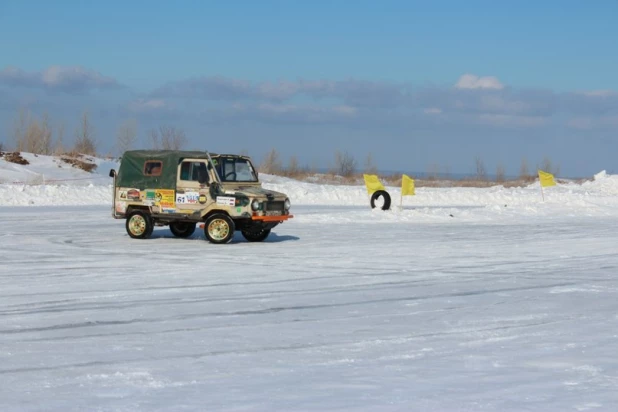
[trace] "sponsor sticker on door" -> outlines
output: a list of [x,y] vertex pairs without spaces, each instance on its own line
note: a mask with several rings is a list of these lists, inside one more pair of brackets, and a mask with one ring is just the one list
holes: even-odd
[[198,192],[187,192],[183,193],[177,193],[176,196],[176,203],[179,204],[197,204],[200,196]]
[[234,206],[235,204],[235,198],[233,197],[218,196],[217,199],[217,204],[221,205],[230,206]]
[[156,202],[162,209],[175,209],[175,201],[174,190],[164,189],[159,189],[161,190],[156,190],[155,194]]

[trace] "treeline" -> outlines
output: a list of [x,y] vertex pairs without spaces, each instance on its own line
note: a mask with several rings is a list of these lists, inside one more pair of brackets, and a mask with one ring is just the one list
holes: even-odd
[[[505,182],[509,180],[535,181],[538,169],[551,173],[557,176],[560,172],[560,166],[554,164],[550,158],[546,157],[532,168],[526,158],[521,160],[518,176],[507,176],[505,166],[500,162],[496,167],[495,172],[491,177],[481,157],[475,156],[472,166],[472,172],[462,179],[455,179],[448,166],[442,168],[436,163],[430,164],[422,178],[429,181],[446,180],[473,180],[479,182]],[[346,151],[336,151],[330,165],[326,170],[328,174],[339,176],[348,179],[357,178],[363,174],[378,174],[378,170],[375,164],[371,152],[367,155],[362,163],[357,162],[354,156]],[[259,172],[289,177],[300,178],[317,173],[319,168],[306,165],[300,166],[297,156],[290,156],[286,164],[276,149],[271,149],[258,166]],[[385,175],[385,179],[401,179],[401,173],[396,173],[391,176]]]
[[[0,151],[11,150],[46,155],[58,155],[70,153],[79,153],[92,156],[100,156],[98,151],[99,147],[95,128],[87,111],[82,114],[76,127],[67,140],[67,132],[64,124],[54,127],[51,122],[49,115],[36,116],[27,110],[20,110],[14,121],[12,133],[12,147],[0,143]],[[518,176],[507,179],[504,164],[498,163],[494,173],[491,177],[482,158],[476,155],[468,178],[479,182],[495,181],[499,183],[515,179],[532,182],[536,177],[536,170],[540,169],[558,176],[561,168],[546,157],[532,169],[525,158],[521,160]],[[260,172],[296,178],[301,178],[317,173],[320,169],[314,165],[301,165],[297,157],[293,155],[285,161],[274,147],[264,157],[261,161],[254,160]],[[350,152],[336,150],[326,173],[346,179],[357,178],[362,174],[378,174],[378,169],[370,152],[360,163]],[[150,149],[177,150],[185,149],[188,142],[187,136],[182,128],[168,125],[161,125],[146,132],[146,140]],[[138,127],[136,119],[125,119],[116,130],[115,139],[112,151],[119,155],[127,150],[135,148],[138,138]],[[459,180],[453,178],[449,166],[442,168],[436,162],[429,165],[423,177],[426,180]],[[395,174],[384,178],[397,178]],[[240,154],[249,154],[245,150]]]
[[[290,177],[300,177],[304,175],[317,173],[318,169],[315,165],[313,166],[305,165],[301,166],[297,157],[293,155],[289,157],[287,163],[285,163],[277,150],[272,148],[265,156],[258,166],[259,172]],[[328,171],[329,173],[346,178],[354,176],[358,171],[357,163],[354,157],[346,151],[342,152],[337,150],[334,154],[333,162]],[[377,173],[377,169],[373,162],[371,154],[369,154],[366,159],[363,172],[373,174]]]
[[[69,153],[79,153],[91,156],[100,156],[96,130],[91,120],[88,112],[84,112],[79,119],[78,126],[68,134],[64,123],[54,127],[47,112],[38,117],[28,110],[20,110],[13,122],[10,141],[5,143],[0,142],[0,151],[8,151],[27,152],[44,155],[59,155]],[[162,125],[158,127],[148,130],[147,135],[151,149],[164,149],[179,150],[184,148],[188,141],[185,132],[180,128],[174,126]],[[115,140],[112,151],[120,155],[127,150],[135,148],[138,136],[137,121],[133,119],[127,119],[121,123],[116,131]]]
[[66,137],[66,130],[64,124],[54,127],[52,126],[49,115],[45,113],[39,117],[36,116],[29,111],[21,110],[14,122],[12,133],[12,148],[7,144],[6,150],[10,149],[19,152],[28,152],[36,154],[49,155],[57,154],[56,155],[72,152],[80,153],[93,156],[97,155],[97,141],[95,135],[95,131],[88,113],[84,113],[80,119],[78,127],[73,131],[73,138],[70,142]]

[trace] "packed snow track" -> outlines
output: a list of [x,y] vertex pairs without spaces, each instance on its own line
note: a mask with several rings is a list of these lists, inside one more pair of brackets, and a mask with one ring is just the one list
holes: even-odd
[[228,245],[210,245],[199,230],[189,239],[174,238],[167,228],[156,228],[151,240],[133,240],[126,234],[123,221],[110,218],[110,206],[0,207],[3,230],[0,236],[0,410],[192,411],[197,410],[453,410],[614,410],[618,404],[618,221],[613,217],[512,217],[499,220],[459,219],[475,209],[379,211],[359,206],[297,206],[294,211],[296,218],[277,227],[265,243],[248,243],[239,235]]

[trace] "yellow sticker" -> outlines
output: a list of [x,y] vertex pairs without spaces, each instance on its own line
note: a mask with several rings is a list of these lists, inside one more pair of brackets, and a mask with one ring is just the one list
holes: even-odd
[[174,208],[175,206],[174,190],[164,189],[159,189],[161,190],[156,190],[155,194],[156,204],[159,205],[162,209]]

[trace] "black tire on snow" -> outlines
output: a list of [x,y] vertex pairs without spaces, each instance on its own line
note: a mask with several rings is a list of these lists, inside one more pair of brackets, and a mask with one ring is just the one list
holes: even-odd
[[210,243],[220,244],[229,243],[233,237],[235,229],[235,225],[232,219],[228,215],[221,213],[216,213],[206,219],[204,227],[204,232],[207,239]]
[[170,230],[174,236],[184,238],[191,236],[195,231],[196,227],[196,223],[186,222],[172,222],[169,226]]
[[245,239],[250,242],[260,242],[265,240],[269,235],[271,231],[270,229],[261,229],[263,230],[253,231],[242,231],[242,234]]
[[384,201],[382,208],[382,210],[389,210],[391,205],[391,198],[388,192],[384,190],[378,190],[372,194],[370,202],[371,206],[372,209],[376,207],[375,202],[378,198],[383,197]]
[[130,213],[127,217],[125,227],[127,232],[131,238],[138,239],[144,239],[148,238],[152,235],[154,228],[154,224],[152,219],[149,214],[143,211],[138,210]]

